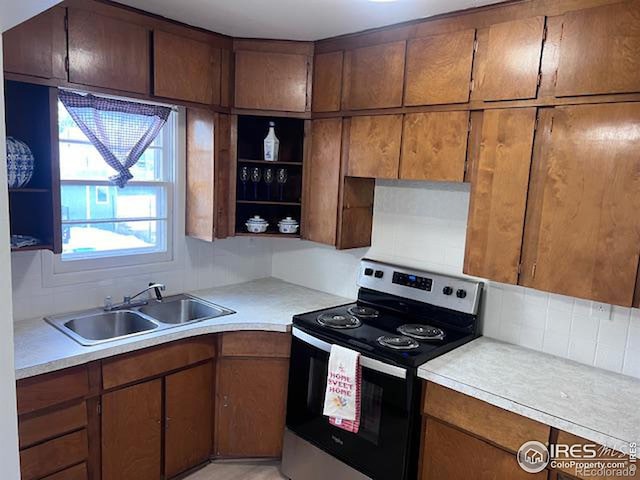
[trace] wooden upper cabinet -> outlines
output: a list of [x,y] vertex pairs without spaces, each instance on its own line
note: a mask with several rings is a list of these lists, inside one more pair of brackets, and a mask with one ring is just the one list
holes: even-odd
[[259,51],[240,50],[235,52],[235,108],[297,112],[305,112],[307,108],[307,95],[309,59],[308,55]]
[[545,23],[545,17],[532,17],[530,18],[491,25],[488,29],[478,30],[478,48],[474,79],[475,86],[472,95],[472,100],[484,100],[488,101],[497,100],[530,99],[536,97],[537,91]]
[[640,136],[637,131],[640,120],[640,102],[560,107],[544,110],[541,114],[535,150],[526,220],[523,254],[523,267],[519,284],[541,290],[623,306],[631,306],[636,282],[640,240],[640,158]]
[[311,152],[309,156],[309,165],[306,177],[307,184],[305,238],[309,240],[335,246],[336,240],[339,196],[341,173],[340,169],[341,159],[342,119],[337,118],[314,120],[312,126]]
[[404,95],[404,106],[439,104],[462,103],[469,101],[474,48],[475,36],[475,30],[464,31],[432,36],[410,40],[407,45],[405,90]]
[[459,112],[434,112],[405,115],[402,139],[402,154],[399,175],[399,179],[460,182],[464,180],[469,118],[469,111]]
[[69,82],[143,94],[150,94],[150,48],[149,31],[144,27],[117,19],[76,8],[68,8]]
[[596,94],[640,92],[640,1],[635,0],[618,4],[570,12],[564,15],[557,76],[556,96],[590,95]]
[[47,78],[66,79],[65,60],[66,54],[65,9],[60,7],[54,7],[2,34],[3,42],[4,71],[12,73]]
[[402,129],[402,115],[381,115],[377,116],[359,116],[351,118],[350,122],[348,148],[348,161],[347,176],[358,177],[397,179],[399,165]]
[[156,30],[154,34],[154,95],[163,97],[204,104],[220,104],[221,66],[221,53],[219,48],[215,48],[210,44],[174,34]]
[[193,109],[187,109],[187,116],[186,195],[186,207],[185,232],[187,236],[210,242],[214,241],[215,211],[215,170],[214,127],[215,115],[212,111]]
[[314,62],[313,89],[312,110],[315,112],[328,112],[339,111],[341,107],[341,100],[343,57],[343,51],[334,52],[316,55]]
[[471,195],[469,211],[464,266],[464,273],[505,283],[516,284],[518,280],[518,268],[520,260],[524,222],[536,117],[536,108],[487,110],[472,117],[472,137],[470,141],[471,155]]
[[344,63],[342,101],[343,109],[350,110],[396,107],[401,106],[402,102],[406,42],[397,42],[360,48],[344,52]]

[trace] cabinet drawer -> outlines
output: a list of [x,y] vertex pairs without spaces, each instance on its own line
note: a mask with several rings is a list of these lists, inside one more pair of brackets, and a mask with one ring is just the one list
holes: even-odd
[[87,425],[87,415],[86,404],[83,400],[83,402],[52,412],[24,419],[19,419],[19,437],[20,449],[25,448],[35,444],[82,428]]
[[215,345],[212,336],[203,336],[127,354],[103,362],[102,373],[104,389],[108,389],[158,375],[188,366],[215,357]]
[[61,371],[21,380],[17,384],[17,402],[19,415],[32,412],[71,400],[83,397],[89,393],[89,379],[87,366],[80,366]]
[[69,466],[78,464],[86,460],[88,455],[87,436],[86,430],[83,430],[49,441],[22,451],[20,455],[20,463],[22,476],[22,480],[32,480],[41,478],[64,469]]
[[226,357],[232,356],[253,357],[269,357],[288,358],[290,354],[291,337],[290,334],[271,332],[231,332],[222,334],[221,347],[221,356]]
[[[601,461],[624,462],[628,460],[628,457],[618,452],[606,448],[596,443],[563,431],[558,431],[557,444],[574,445],[594,445],[597,450],[597,456]],[[557,470],[567,473],[576,478],[594,480],[607,480],[619,477],[595,475],[595,473],[588,475],[586,470],[583,475],[576,472],[575,468],[562,468],[561,464]],[[634,474],[623,478],[640,479],[640,473],[637,468]],[[557,460],[565,460],[569,461],[574,460],[579,462],[582,460],[575,458],[557,457]],[[570,480],[570,477],[566,477],[558,473],[558,480]],[[588,459],[583,459],[588,462]]]
[[522,444],[531,440],[535,440],[545,443],[549,441],[550,427],[494,406],[482,401],[454,391],[433,383],[427,383],[426,392],[424,398],[423,413],[438,418],[450,424],[472,433],[516,453]]
[[87,467],[86,462],[69,468],[57,473],[46,477],[42,480],[87,480],[88,478]]

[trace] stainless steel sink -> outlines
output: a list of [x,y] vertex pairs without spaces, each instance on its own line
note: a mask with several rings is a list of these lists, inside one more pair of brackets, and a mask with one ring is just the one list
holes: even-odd
[[211,319],[236,313],[232,310],[186,295],[177,295],[164,298],[162,302],[154,302],[138,307],[106,312],[100,309],[46,317],[46,321],[82,345],[92,346],[150,332],[155,332],[184,325]]
[[133,310],[120,310],[118,311],[106,312],[98,311],[47,318],[47,321],[83,345],[94,345],[156,330],[159,324]]
[[211,319],[230,314],[234,312],[227,309],[194,298],[183,296],[166,298],[162,303],[153,303],[139,308],[140,312],[153,318],[162,323],[171,324],[182,324],[200,321],[206,319]]

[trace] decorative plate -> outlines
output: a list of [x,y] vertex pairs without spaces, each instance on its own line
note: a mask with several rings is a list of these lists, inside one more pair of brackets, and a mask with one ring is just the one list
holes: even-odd
[[12,137],[7,137],[7,157],[8,179],[8,184],[9,188],[22,188],[30,181],[33,175],[34,167],[34,157],[29,147],[23,142]]

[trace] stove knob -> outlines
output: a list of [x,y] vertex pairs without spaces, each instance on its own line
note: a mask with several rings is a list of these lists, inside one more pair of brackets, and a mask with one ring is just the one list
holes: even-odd
[[465,298],[467,295],[467,294],[466,290],[462,289],[458,289],[456,292],[456,296],[461,299]]
[[373,269],[371,268],[365,268],[364,273],[364,275],[368,276],[372,276],[373,274]]
[[383,277],[384,273],[382,270],[376,270],[374,276],[379,279]]
[[452,295],[453,291],[453,288],[449,286],[445,286],[442,291],[444,295],[448,295],[446,296]]

